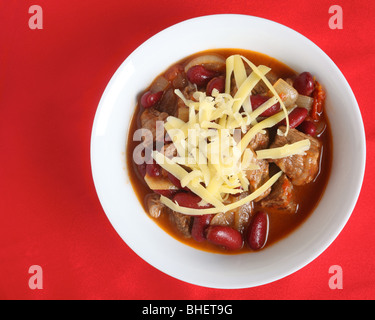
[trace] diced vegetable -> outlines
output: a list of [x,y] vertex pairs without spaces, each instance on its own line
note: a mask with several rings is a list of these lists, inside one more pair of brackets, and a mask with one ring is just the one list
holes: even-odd
[[144,176],[145,181],[150,189],[155,190],[178,190],[178,188],[168,179],[164,177],[153,177],[146,173],[145,178]]
[[297,106],[304,108],[305,108],[310,112],[314,99],[312,97],[304,95],[299,94],[296,101]]
[[281,98],[284,103],[286,107],[292,106],[296,101],[298,96],[298,92],[290,85],[284,80],[280,78],[276,82],[273,86],[276,91]]
[[314,100],[313,103],[311,112],[311,116],[314,120],[318,120],[323,110],[323,108],[326,96],[325,92],[322,87],[318,81],[316,81],[315,84],[315,89],[313,95]]
[[160,76],[156,78],[156,79],[152,84],[150,88],[150,90],[152,93],[156,93],[162,91],[163,91],[168,87],[169,83],[167,79],[163,76]]
[[201,55],[191,60],[185,67],[185,72],[186,72],[192,67],[196,65],[208,65],[208,66],[212,65],[212,66],[216,65],[214,69],[221,69],[219,68],[225,69],[225,60],[222,56],[216,55]]

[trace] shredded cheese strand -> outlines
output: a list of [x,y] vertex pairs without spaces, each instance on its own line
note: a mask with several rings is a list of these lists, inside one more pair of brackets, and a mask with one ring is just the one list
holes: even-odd
[[289,120],[287,110],[282,100],[272,85],[269,81],[255,65],[245,57],[243,56],[241,56],[252,69],[264,82],[275,97],[277,97],[278,100],[281,106],[284,111],[286,119],[286,130],[285,135],[287,135],[289,131]]
[[[173,162],[161,153],[153,150],[152,155],[154,159],[162,168],[166,170],[172,174],[181,181],[188,173],[185,169]],[[204,200],[209,203],[218,208],[222,208],[224,206],[218,199],[214,197],[200,184],[195,184],[191,181],[189,181],[186,186],[192,191],[199,196]]]
[[260,150],[256,151],[257,157],[257,159],[278,159],[294,155],[300,155],[305,153],[305,151],[309,150],[310,146],[311,143],[309,139],[306,139],[299,141],[292,144],[287,144],[281,147]]
[[[269,117],[250,128],[250,129],[241,140],[241,152],[243,153],[249,144],[252,138],[259,132],[264,129],[269,128],[275,125],[285,118],[285,114],[284,111],[280,111],[280,112],[270,117]],[[288,110],[287,109],[287,113],[288,115]],[[290,110],[289,110],[290,113],[292,111]]]
[[265,183],[259,188],[246,197],[238,201],[225,206],[220,209],[216,208],[202,209],[197,209],[182,207],[172,201],[166,197],[161,196],[160,201],[168,207],[174,211],[189,215],[195,215],[216,214],[222,212],[227,212],[235,209],[255,199],[259,196],[274,184],[279,178],[282,174],[282,170],[274,175]]
[[263,66],[262,65],[257,68],[259,74],[255,72],[251,73],[238,89],[238,90],[234,97],[233,112],[234,113],[239,111],[244,102],[249,96],[252,90],[255,86],[260,80],[266,74],[271,70],[269,67]]

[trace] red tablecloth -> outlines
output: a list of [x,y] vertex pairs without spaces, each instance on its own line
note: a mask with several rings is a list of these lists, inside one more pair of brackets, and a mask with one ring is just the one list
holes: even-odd
[[[373,210],[375,169],[370,163],[374,158],[375,120],[372,114],[375,52],[374,37],[375,1],[339,1],[343,14],[343,29],[330,29],[329,24],[331,1],[318,0],[312,1],[219,1],[200,0],[178,1],[167,0],[121,1],[114,0],[66,1],[38,0],[32,3],[28,1],[2,1],[0,12],[0,210],[0,298],[5,299],[340,299],[375,299],[375,251]],[[109,223],[97,197],[91,175],[89,152],[91,130],[95,112],[102,93],[112,75],[124,59],[140,44],[158,31],[188,18],[215,13],[240,13],[266,18],[288,26],[308,37],[329,55],[345,75],[357,98],[365,125],[367,141],[367,168],[362,190],[353,214],[342,232],[330,247],[314,261],[296,273],[270,284],[254,288],[237,290],[220,290],[203,288],[182,282],[162,273],[139,258],[120,238]],[[39,5],[43,11],[43,29],[32,30],[29,26],[31,4]],[[29,285],[29,267],[39,265],[43,272],[43,288],[32,290]],[[343,289],[331,289],[329,267],[339,265],[343,272]]]

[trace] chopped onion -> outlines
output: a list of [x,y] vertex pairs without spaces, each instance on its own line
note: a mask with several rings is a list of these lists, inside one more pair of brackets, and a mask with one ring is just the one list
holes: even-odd
[[205,55],[199,56],[191,60],[185,67],[185,72],[186,72],[192,67],[196,65],[207,65],[208,69],[215,70],[225,69],[225,65],[226,63],[225,59],[221,56],[220,55],[208,54],[210,55]]
[[162,76],[158,76],[152,84],[150,88],[150,91],[154,93],[158,92],[163,91],[167,88],[169,84],[168,80],[164,77]]
[[210,223],[210,225],[223,225],[221,226],[231,225],[234,221],[234,213],[231,211],[227,211],[229,212],[222,212],[215,215],[212,219]]
[[178,189],[168,178],[164,177],[153,177],[146,173],[145,178],[144,176],[145,181],[150,189],[155,190],[176,190]]
[[178,119],[180,119],[185,122],[188,122],[189,120],[189,108],[185,106],[179,106],[177,111],[177,115]]
[[290,85],[284,80],[280,78],[276,82],[273,86],[276,91],[280,97],[283,101],[285,106],[288,107],[292,105],[296,102],[298,96],[298,92]]
[[310,112],[312,104],[313,104],[314,99],[311,97],[304,95],[299,94],[296,101],[297,106],[305,108]]

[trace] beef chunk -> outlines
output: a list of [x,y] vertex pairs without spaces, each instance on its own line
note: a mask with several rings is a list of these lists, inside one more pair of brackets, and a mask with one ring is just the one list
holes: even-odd
[[266,131],[265,134],[258,132],[252,139],[249,144],[252,149],[253,150],[255,151],[268,148],[269,142],[269,134],[267,130],[264,131]]
[[[177,156],[178,155],[177,150],[173,142],[170,143],[166,144],[161,148],[160,152],[166,157],[170,159]],[[166,171],[163,167],[161,170],[162,177],[168,178],[168,171]]]
[[166,206],[160,202],[160,195],[155,193],[154,193],[147,195],[145,199],[147,210],[148,208],[148,212],[152,217],[157,218],[164,212],[166,212]]
[[[281,147],[287,144],[291,144],[308,138],[311,142],[310,149],[306,151],[304,155],[293,155],[288,157],[272,160],[288,177],[294,185],[303,185],[312,181],[316,176],[319,170],[321,142],[320,141],[295,129],[291,128],[288,133],[288,137],[276,135],[274,143],[271,144],[270,148]],[[278,128],[284,133],[286,129],[285,125]]]
[[160,101],[156,106],[157,110],[163,113],[166,113],[173,116],[176,114],[178,97],[175,95],[174,90],[173,88],[168,88],[164,93]]
[[[169,115],[165,112],[161,112],[152,107],[144,110],[141,115],[140,118],[141,123],[141,127],[148,130],[152,133],[153,139],[153,141],[162,141],[164,140],[165,132],[164,128],[163,123],[160,123],[160,130],[156,131],[158,121],[160,121],[164,122]],[[157,133],[158,131],[158,135],[157,137]]]
[[[178,97],[177,101],[176,116],[177,117],[185,122],[188,122],[189,118],[189,107],[186,106],[184,101]],[[181,92],[187,100],[194,100],[193,96],[194,94],[197,90],[196,86],[192,84],[189,82]]]
[[[260,80],[254,88],[253,87],[252,94],[263,94],[268,92],[269,90],[268,86],[265,84],[263,80]],[[273,85],[278,79],[277,75],[271,71],[269,71],[265,76],[269,82]]]
[[171,222],[175,225],[178,231],[186,238],[190,238],[191,236],[191,229],[193,221],[193,217],[177,212],[170,210],[169,214],[169,218]]
[[182,90],[182,92],[185,98],[189,100],[193,100],[194,99],[193,96],[197,89],[196,85],[192,84],[189,82],[187,86]]
[[[247,170],[246,172],[246,176],[249,181],[250,192],[253,192],[264,184],[269,178],[269,162],[263,159],[257,159],[255,155],[254,156],[251,161],[253,163],[259,166],[259,169],[253,170]],[[262,194],[254,200],[255,202],[259,201],[265,197],[270,193],[271,189],[269,188]]]
[[[219,213],[214,216],[210,223],[212,225],[216,225],[229,226],[239,231],[239,232],[243,232],[248,223],[253,211],[253,203],[249,202],[239,207],[227,212],[223,213]],[[243,192],[238,195],[230,195],[225,203],[227,204],[236,202],[242,199],[250,194],[250,192]]]
[[276,182],[272,187],[271,193],[264,199],[260,203],[263,208],[267,209],[271,209],[282,212],[287,213],[296,213],[297,206],[293,199],[293,185],[284,173]]
[[[241,232],[243,232],[248,223],[253,211],[253,202],[251,201],[233,210],[234,214],[234,217],[233,228]],[[250,192],[243,192],[236,196],[229,196],[229,200],[232,202],[235,202],[240,200],[244,198],[250,194]]]
[[[265,84],[263,80],[260,80],[255,86],[252,90],[252,94],[254,95],[259,94],[264,94],[268,92],[269,90],[268,86]],[[273,72],[269,71],[265,76],[269,82],[273,85],[278,79],[277,75]],[[232,77],[231,82],[231,95],[234,97],[238,90],[234,77]],[[247,74],[249,75],[252,71],[251,70],[247,70]]]

